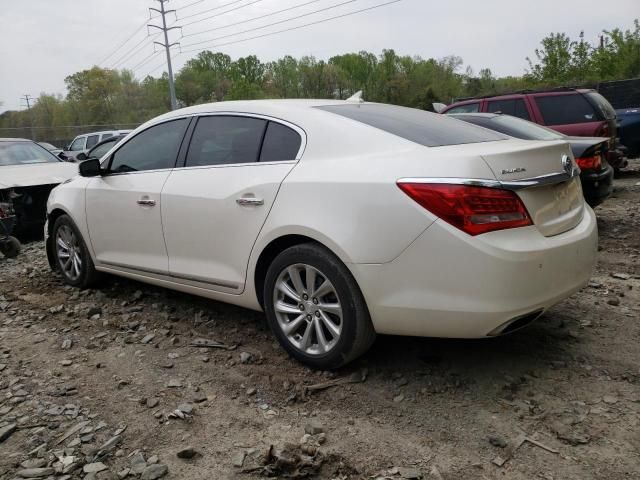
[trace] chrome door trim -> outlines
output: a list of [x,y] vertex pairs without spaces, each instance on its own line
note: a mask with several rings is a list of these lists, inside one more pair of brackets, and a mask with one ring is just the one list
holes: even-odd
[[241,285],[233,283],[220,281],[216,280],[214,281],[197,276],[189,275],[178,275],[165,271],[147,268],[132,267],[128,265],[116,262],[105,261],[101,261],[98,266],[102,266],[114,267],[133,271],[135,272],[148,273],[176,279],[180,280],[184,280],[206,284],[214,286],[232,289],[236,290],[240,289]]
[[450,177],[440,177],[430,178],[426,177],[412,178],[400,178],[397,183],[447,184],[464,185],[494,188],[498,188],[515,191],[523,189],[555,184],[566,182],[574,178],[579,175],[579,169],[573,169],[571,173],[565,172],[559,172],[533,177],[516,180],[507,181],[486,179],[460,178]]

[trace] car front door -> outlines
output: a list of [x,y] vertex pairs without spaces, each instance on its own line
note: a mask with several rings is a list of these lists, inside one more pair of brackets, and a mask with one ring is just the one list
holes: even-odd
[[168,261],[161,224],[161,190],[175,164],[189,119],[184,118],[155,125],[137,134],[115,151],[103,164],[106,168],[105,175],[91,179],[86,190],[86,213],[91,244],[98,264],[108,267],[124,268],[149,273],[168,274]]
[[199,117],[193,132],[183,167],[175,169],[169,177],[162,192],[162,219],[169,260],[170,275],[182,281],[205,288],[239,294],[244,288],[248,259],[254,243],[274,201],[281,183],[294,166],[302,150],[303,134],[295,127],[267,119],[248,116],[215,115]]

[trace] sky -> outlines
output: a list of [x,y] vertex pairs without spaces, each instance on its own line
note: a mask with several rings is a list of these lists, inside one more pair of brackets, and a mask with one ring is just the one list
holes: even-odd
[[[551,32],[564,32],[576,39],[583,29],[586,40],[596,43],[599,32],[617,27],[628,29],[640,15],[640,0],[538,0],[525,2],[516,0],[402,0],[385,6],[290,31],[254,39],[250,38],[373,7],[390,0],[170,0],[165,5],[177,13],[167,15],[168,24],[183,27],[169,32],[169,41],[182,44],[172,50],[175,71],[198,52],[185,53],[189,50],[208,49],[225,52],[233,58],[255,54],[264,62],[288,55],[296,57],[312,55],[325,60],[337,54],[366,50],[377,54],[390,47],[403,55],[418,55],[424,58],[441,58],[448,55],[458,55],[477,72],[482,68],[489,68],[498,76],[524,74],[527,67],[526,56],[532,56],[541,39]],[[139,79],[149,74],[159,76],[166,68],[165,56],[151,42],[164,39],[147,37],[146,21],[149,17],[149,7],[159,8],[158,0],[3,0],[0,21],[0,111],[22,109],[27,104],[20,98],[26,94],[36,97],[42,92],[66,95],[64,77],[95,66],[133,69]]]

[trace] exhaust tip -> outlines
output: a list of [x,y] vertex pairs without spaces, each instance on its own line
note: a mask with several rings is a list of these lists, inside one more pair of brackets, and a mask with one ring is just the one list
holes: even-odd
[[526,327],[532,323],[543,313],[543,308],[529,313],[513,318],[504,323],[487,334],[487,336],[496,336],[508,334]]

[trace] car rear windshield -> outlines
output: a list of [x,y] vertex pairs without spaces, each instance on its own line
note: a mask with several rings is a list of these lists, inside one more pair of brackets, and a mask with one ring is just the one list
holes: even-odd
[[57,163],[59,160],[46,149],[32,142],[6,142],[0,142],[0,166],[47,163]]
[[540,110],[546,125],[563,125],[594,122],[601,120],[601,117],[588,100],[581,94],[576,93],[565,95],[551,95],[536,97],[535,100]]
[[523,119],[508,115],[498,115],[491,117],[467,115],[455,115],[454,117],[476,125],[491,129],[516,138],[528,140],[557,140],[566,138],[565,136],[553,130]]
[[422,110],[383,104],[354,104],[352,105],[332,105],[316,107],[322,110],[343,116],[382,130],[419,144],[430,147],[495,141],[508,139],[508,137],[443,115],[431,113]]
[[600,94],[596,92],[586,92],[586,97],[599,109],[601,114],[608,120],[616,118],[616,112],[610,103]]

